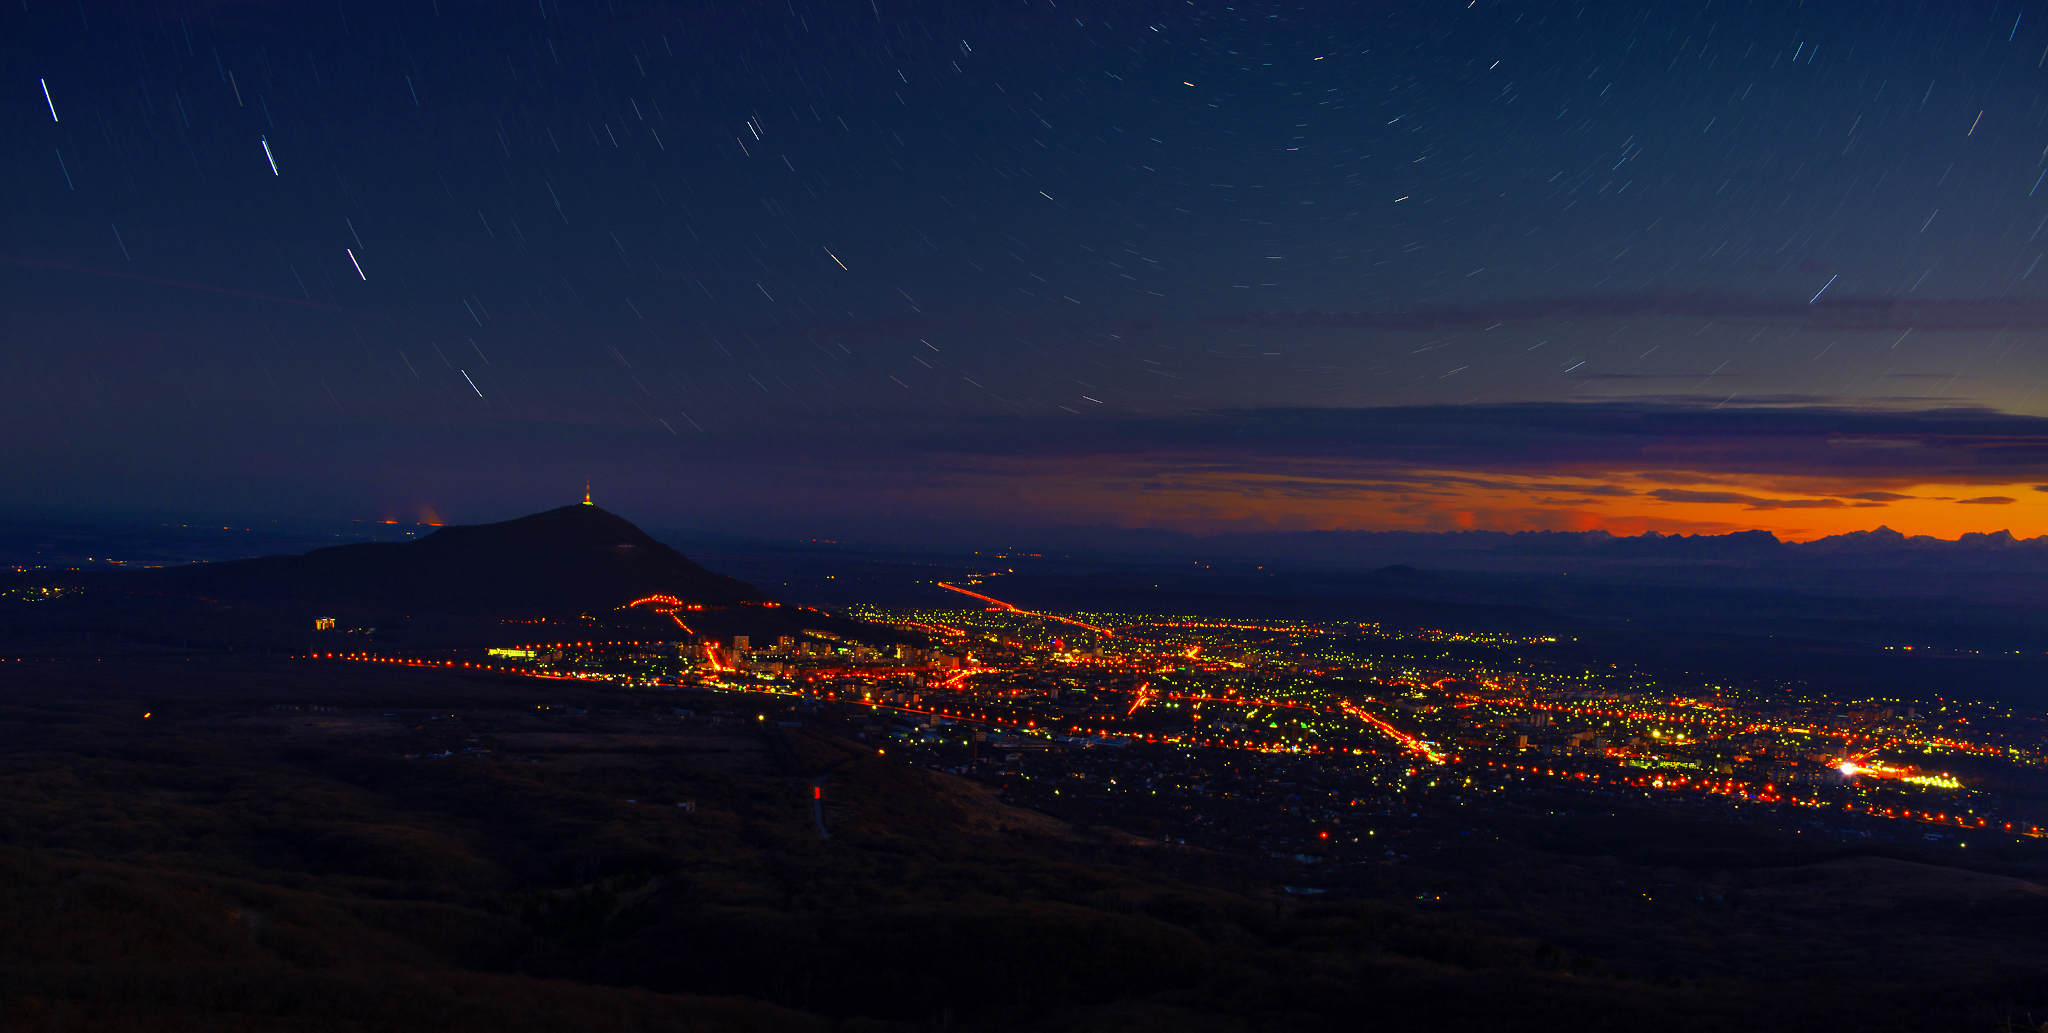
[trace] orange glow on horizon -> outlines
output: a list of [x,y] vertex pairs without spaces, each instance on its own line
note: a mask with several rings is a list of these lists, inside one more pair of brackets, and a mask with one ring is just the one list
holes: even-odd
[[[1625,473],[1574,471],[1506,475],[1476,470],[1402,470],[1397,478],[1413,491],[1388,491],[1391,474],[1368,470],[1271,474],[1234,471],[1136,474],[1106,466],[1077,475],[1071,470],[1031,478],[1010,518],[1035,511],[1046,519],[1071,520],[1077,512],[1125,527],[1156,527],[1198,534],[1258,531],[1605,531],[1621,537],[1647,533],[1717,535],[1760,529],[1794,542],[1886,527],[1906,535],[1954,540],[1965,534],[2009,530],[2017,539],[2048,535],[2048,494],[2033,483],[1919,483],[1880,477],[1855,481],[1837,477],[1766,477],[1716,472]],[[1142,492],[1130,489],[1133,480],[1148,484]]]
[[[1692,450],[1666,442],[1621,465],[1616,461],[1423,467],[1306,456],[1272,456],[1209,452],[958,458],[956,465],[914,489],[919,507],[973,519],[1031,526],[1089,525],[1162,529],[1198,535],[1268,531],[1605,531],[1618,536],[1767,531],[1788,542],[1884,527],[1952,541],[1964,534],[2009,530],[2019,539],[2048,535],[2048,470],[1966,463],[1942,470],[1801,466],[1762,455]],[[883,482],[841,484],[848,507],[902,505],[902,490]]]

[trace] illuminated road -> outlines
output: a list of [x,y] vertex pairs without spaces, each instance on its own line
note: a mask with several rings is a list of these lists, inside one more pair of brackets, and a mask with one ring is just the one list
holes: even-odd
[[1005,612],[1064,623],[1099,633],[1106,637],[1116,637],[1112,629],[1093,625],[1074,619],[1025,610],[998,599],[944,582],[934,582],[940,587],[984,601]]

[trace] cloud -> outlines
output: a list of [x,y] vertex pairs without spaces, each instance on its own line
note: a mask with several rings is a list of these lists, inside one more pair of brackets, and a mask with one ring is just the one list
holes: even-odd
[[[981,444],[1003,450],[1088,453],[1197,451],[1217,462],[1268,465],[1275,456],[1353,466],[1353,472],[1435,470],[1506,476],[1576,475],[1604,479],[1625,476],[1664,484],[1756,484],[1759,478],[1828,483],[1782,490],[1828,494],[1865,493],[1932,483],[1997,485],[2048,480],[2048,419],[1966,407],[1912,411],[1868,411],[1840,407],[1744,408],[1602,402],[1360,408],[1233,409],[1164,417],[950,426],[929,444],[941,452]],[[983,434],[1004,430],[1000,444]]]
[[1804,298],[1781,298],[1715,293],[1642,293],[1534,298],[1470,305],[1446,305],[1366,312],[1267,312],[1211,317],[1206,322],[1264,327],[1350,327],[1384,329],[1419,329],[1540,320],[1667,316],[1701,317],[1727,322],[1845,330],[1980,330],[2048,327],[2048,302],[2032,299],[1914,299],[1884,296],[1841,296],[1810,302]]
[[1579,381],[1667,380],[1746,379],[1748,374],[1704,372],[1662,374],[1620,373],[1561,374]]
[[[900,504],[933,510],[1001,505],[1006,513],[1218,530],[1233,526],[1612,529],[1724,513],[1728,527],[1765,527],[1790,537],[1865,527],[1863,510],[1909,501],[2016,495],[2048,480],[2048,419],[1964,406],[1904,411],[1879,408],[1696,406],[1606,400],[1601,402],[1188,410],[1160,413],[1104,412],[1091,418],[956,417],[817,435],[814,482],[859,448],[863,490],[888,493],[891,484],[912,479],[930,486]],[[1916,532],[1972,530],[1968,508],[1944,520],[1915,508]],[[720,462],[774,467],[775,456],[738,442]]]
[[[1778,298],[1728,293],[1639,293],[1537,297],[1464,305],[1430,305],[1370,311],[1262,311],[1217,314],[1190,319],[1166,318],[1155,312],[1106,321],[1051,315],[1025,315],[1009,311],[977,311],[948,316],[910,318],[884,315],[802,328],[755,325],[743,331],[753,339],[807,341],[822,334],[841,341],[936,340],[936,335],[1044,333],[1176,336],[1214,327],[1234,331],[1342,329],[1429,331],[1519,323],[1656,317],[1697,318],[1737,326],[1781,326],[1819,330],[1919,332],[2048,328],[2048,301],[2022,298],[1915,299],[1884,296],[1830,296],[1810,304],[1806,298]],[[1617,372],[1599,374],[1608,379],[1661,376]],[[1721,380],[1742,375],[1722,372],[1693,374]]]
[[1846,504],[1836,498],[1787,500],[1763,498],[1733,492],[1701,492],[1678,489],[1656,489],[1645,494],[1673,503],[1714,504],[1744,504],[1753,510],[1840,508]]
[[1838,499],[1828,498],[1822,499],[1778,500],[1760,499],[1748,508],[1754,510],[1799,509],[1824,509],[1841,508],[1847,505]]
[[1744,504],[1764,501],[1752,496],[1728,492],[1703,492],[1678,489],[1656,489],[1645,494],[1668,502],[1718,504]]
[[1694,473],[1685,473],[1666,471],[1645,471],[1633,475],[1638,479],[1652,483],[1685,485],[1706,483],[1711,484],[1725,483],[1724,481]]
[[1612,497],[1633,496],[1634,492],[1616,485],[1527,484],[1518,486],[1523,490],[1571,493],[1578,493],[1583,495]]
[[2004,505],[2016,503],[2017,499],[2001,496],[1982,497],[1956,500],[1957,504],[1972,505]]

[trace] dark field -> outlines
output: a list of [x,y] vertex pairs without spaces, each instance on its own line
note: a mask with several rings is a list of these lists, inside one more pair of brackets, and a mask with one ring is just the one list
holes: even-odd
[[[2048,1018],[2045,859],[2030,844],[1963,859],[1786,834],[1707,816],[1691,820],[1562,798],[1480,816],[1444,794],[1416,794],[1401,856],[1318,869],[1259,853],[1159,843],[1156,818],[1132,810],[1050,815],[1002,804],[995,789],[878,753],[832,713],[777,713],[762,697],[655,691],[613,692],[508,678],[319,665],[279,658],[169,655],[6,662],[0,683],[0,952],[6,1027],[25,1030],[798,1029],[1745,1029],[1978,1030]],[[829,840],[820,837],[810,798],[822,783]]]

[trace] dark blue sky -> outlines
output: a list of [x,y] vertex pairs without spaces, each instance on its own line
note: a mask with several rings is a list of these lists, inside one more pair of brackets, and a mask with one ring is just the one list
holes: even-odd
[[[1876,489],[1895,496],[1831,518],[1956,530],[2043,524],[2040,463],[2048,205],[2048,8],[1995,4],[1571,3],[1236,4],[572,3],[30,3],[0,15],[6,57],[4,271],[8,481],[42,506],[497,517],[558,500],[588,472],[629,516],[776,533],[860,533],[914,518],[1226,526],[1771,526],[1788,507],[1675,501],[1649,487],[1839,509]],[[1992,432],[1933,434],[1923,410],[1961,407]],[[1584,437],[1594,411],[1631,423],[1623,448]],[[1991,517],[1953,502],[2013,498]]]

